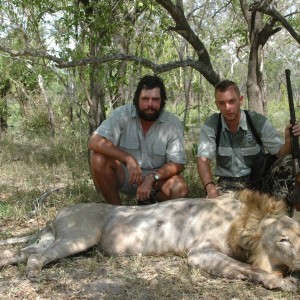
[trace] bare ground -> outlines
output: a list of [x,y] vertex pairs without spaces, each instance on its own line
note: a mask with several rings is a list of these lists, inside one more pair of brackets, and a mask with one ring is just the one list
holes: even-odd
[[28,280],[25,275],[24,265],[6,267],[2,270],[0,280],[0,299],[250,299],[300,299],[299,294],[276,291],[269,291],[259,286],[246,282],[213,278],[196,270],[190,270],[187,266],[185,258],[172,256],[164,257],[140,257],[112,258],[104,257],[95,250],[83,255],[65,259],[50,265],[43,270],[43,277],[41,283],[33,283]]

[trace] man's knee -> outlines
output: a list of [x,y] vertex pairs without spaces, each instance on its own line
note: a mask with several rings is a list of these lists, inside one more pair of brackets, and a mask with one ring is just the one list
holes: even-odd
[[187,196],[188,191],[188,187],[186,181],[182,178],[177,178],[170,186],[170,195],[172,199],[178,198],[182,198]]
[[91,170],[96,171],[94,172],[99,172],[103,173],[105,170],[105,168],[113,165],[113,160],[110,159],[102,154],[91,151],[90,156],[90,166]]
[[183,198],[181,197],[186,197],[188,193],[188,187],[186,182],[182,180],[182,182],[181,180],[177,186],[177,195],[178,195],[177,197]]

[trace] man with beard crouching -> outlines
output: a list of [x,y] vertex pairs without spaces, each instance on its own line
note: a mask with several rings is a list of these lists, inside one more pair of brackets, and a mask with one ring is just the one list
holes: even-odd
[[160,201],[183,197],[187,196],[187,184],[181,174],[186,163],[184,144],[183,126],[179,118],[164,109],[167,98],[164,83],[160,77],[147,75],[139,81],[132,104],[126,104],[115,109],[110,115],[93,133],[89,141],[91,174],[96,188],[109,204],[122,205],[119,192],[136,198],[138,204],[149,204]]

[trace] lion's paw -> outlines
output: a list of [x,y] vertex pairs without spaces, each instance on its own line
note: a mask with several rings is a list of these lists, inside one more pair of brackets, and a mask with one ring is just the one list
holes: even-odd
[[31,282],[39,282],[41,281],[41,277],[42,263],[34,256],[36,255],[33,255],[29,257],[27,264],[26,271],[27,276]]
[[269,289],[280,289],[286,291],[296,291],[298,287],[298,280],[292,277],[287,277],[285,278],[273,278],[270,280],[266,280],[268,281],[264,282],[264,286]]
[[298,287],[298,280],[295,278],[291,277],[288,277],[280,279],[283,281],[282,284],[282,290],[289,291],[296,291]]

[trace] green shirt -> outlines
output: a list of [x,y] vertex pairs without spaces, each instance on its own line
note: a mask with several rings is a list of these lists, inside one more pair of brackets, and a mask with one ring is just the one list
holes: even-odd
[[[251,131],[246,121],[246,117],[244,112],[242,109],[239,127],[237,133],[233,134],[230,131],[222,116],[222,127],[220,135],[220,141],[218,149],[218,153],[216,153],[216,133],[219,116],[220,114],[216,113],[210,116],[200,130],[200,144],[199,142],[197,157],[205,157],[211,160],[216,159],[215,175],[229,177],[239,177],[249,175],[251,172],[251,167],[257,158],[257,155],[261,152],[261,148]],[[262,141],[264,148],[271,154],[277,154],[284,143],[278,132],[265,116],[251,110],[249,113],[255,128]]]
[[184,145],[184,135],[183,126],[179,118],[170,112],[163,110],[159,118],[150,128],[145,137],[143,135],[142,127],[134,105],[132,104],[127,104],[113,110],[108,119],[104,120],[95,132],[111,141],[116,146],[130,154],[138,161],[142,169],[155,169],[159,168],[168,162],[173,162],[181,164],[186,164],[186,159]]

